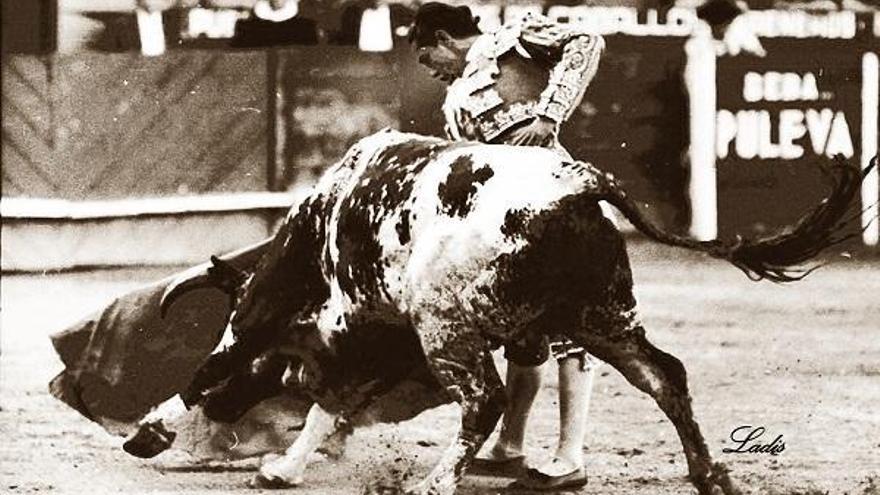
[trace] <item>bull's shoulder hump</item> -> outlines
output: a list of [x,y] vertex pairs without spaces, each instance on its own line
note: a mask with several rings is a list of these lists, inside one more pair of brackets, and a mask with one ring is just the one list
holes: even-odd
[[403,132],[390,128],[385,128],[377,132],[368,136],[359,139],[355,145],[366,153],[371,154],[387,147],[409,142],[414,144],[441,145],[447,141],[437,137]]
[[454,148],[449,151],[454,152],[462,152],[469,153],[475,158],[497,162],[529,162],[560,163],[567,158],[554,150],[542,147],[528,146],[519,146],[500,144],[477,144],[471,143],[471,146],[465,147],[458,149]]

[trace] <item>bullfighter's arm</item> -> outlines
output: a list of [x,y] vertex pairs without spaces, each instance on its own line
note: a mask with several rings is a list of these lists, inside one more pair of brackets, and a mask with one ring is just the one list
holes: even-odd
[[463,140],[456,126],[450,123],[447,117],[447,121],[444,125],[444,132],[447,139],[452,141],[456,141]]
[[520,34],[520,43],[532,56],[548,60],[553,64],[546,89],[541,93],[537,108],[538,114],[558,123],[565,121],[579,104],[587,87],[597,72],[600,57],[605,47],[604,39],[600,35],[589,34],[574,26],[554,22],[544,16],[529,16],[523,21]]

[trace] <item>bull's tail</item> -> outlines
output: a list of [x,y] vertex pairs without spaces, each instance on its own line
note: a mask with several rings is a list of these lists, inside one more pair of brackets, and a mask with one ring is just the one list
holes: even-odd
[[817,267],[806,269],[798,266],[814,257],[825,249],[855,237],[858,233],[845,233],[844,228],[859,216],[846,216],[851,202],[858,193],[862,180],[877,164],[876,156],[864,170],[845,162],[839,155],[832,164],[822,166],[822,170],[832,183],[830,195],[803,217],[792,228],[773,236],[755,240],[744,240],[740,238],[733,242],[711,241],[698,241],[667,232],[650,223],[613,177],[606,175],[601,178],[598,196],[617,207],[635,228],[652,239],[662,243],[705,252],[714,257],[729,261],[754,280],[767,279],[776,282],[787,282],[800,280]]

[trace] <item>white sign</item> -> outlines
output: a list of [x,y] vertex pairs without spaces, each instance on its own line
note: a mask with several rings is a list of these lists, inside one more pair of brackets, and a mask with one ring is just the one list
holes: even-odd
[[857,25],[855,12],[849,11],[843,11],[820,13],[813,13],[801,10],[754,10],[744,13],[745,17],[757,36],[769,38],[785,37],[799,38],[853,39],[856,35]]
[[765,73],[747,72],[744,77],[743,86],[743,99],[748,102],[769,101],[812,101],[820,99],[816,77],[813,73],[800,74],[789,72],[784,73],[769,71]]
[[618,33],[645,36],[649,35],[658,36],[685,36],[690,34],[698,21],[695,10],[675,7],[668,10],[665,20],[661,20],[658,11],[652,8],[646,11],[643,19],[639,20],[639,9],[631,7],[574,6],[553,5],[548,10],[546,15],[552,19],[566,21],[598,34],[614,34]]
[[[555,20],[575,24],[597,34],[626,34],[640,36],[689,36],[699,22],[695,9],[679,7],[670,8],[662,19],[657,9],[643,10],[641,16],[639,8],[620,6],[554,5],[548,8],[545,15]],[[801,10],[754,10],[744,13],[745,22],[758,37],[767,38],[787,37],[792,38],[810,38],[853,39],[857,33],[856,13],[851,11],[813,12]],[[505,23],[516,22],[528,13],[541,14],[542,8],[540,4],[506,6],[503,12],[495,5],[477,7],[473,8],[481,18],[481,27],[491,30]],[[874,32],[880,32],[880,16],[875,16]]]
[[[744,159],[776,159],[793,160],[803,157],[805,153],[805,146],[794,142],[808,136],[810,144],[808,150],[817,155],[824,155],[830,158],[838,154],[850,158],[854,156],[854,147],[850,127],[845,113],[828,108],[814,109],[785,109],[772,113],[767,110],[740,110],[735,113],[725,109],[718,111],[716,124],[717,134],[717,157],[723,159],[729,156],[733,143],[733,151],[737,157]],[[772,138],[774,130],[777,137],[775,142]]]
[[[816,102],[812,108],[790,108],[778,110],[746,109],[734,112],[722,109],[717,112],[716,123],[716,153],[718,158],[725,159],[731,152],[731,145],[736,156],[743,159],[776,159],[793,160],[803,157],[806,152],[832,157],[839,154],[851,159],[855,153],[850,125],[845,112],[821,106],[817,102],[832,98],[832,94],[819,92],[816,75],[808,72],[804,74],[769,71],[764,73],[748,72],[744,75],[742,95],[745,102],[795,102],[799,101]],[[798,142],[805,137],[809,138],[809,148]]]
[[194,39],[203,36],[212,39],[225,39],[232,38],[235,33],[235,27],[239,18],[246,16],[238,11],[230,9],[212,9],[194,8],[189,10],[188,15],[188,27],[186,33],[187,37]]

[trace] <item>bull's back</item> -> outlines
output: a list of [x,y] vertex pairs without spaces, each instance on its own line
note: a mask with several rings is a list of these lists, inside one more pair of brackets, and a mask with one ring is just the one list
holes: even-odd
[[408,299],[414,291],[453,279],[460,281],[474,280],[498,255],[518,249],[522,243],[509,224],[526,213],[537,213],[554,208],[560,199],[581,192],[584,181],[559,153],[542,148],[452,142],[386,130],[359,141],[349,152],[343,166],[325,176],[312,196],[326,198],[329,212],[323,260],[328,281],[339,286],[349,308],[387,306],[405,313]]
[[526,214],[533,214],[553,208],[563,198],[579,192],[581,184],[575,175],[567,173],[561,156],[549,150],[539,148],[492,145],[476,145],[446,150],[424,171],[413,193],[414,200],[410,212],[410,231],[412,240],[407,249],[405,276],[413,285],[435,282],[451,278],[471,281],[485,271],[492,260],[504,253],[512,252],[522,246],[523,239],[513,235],[512,225]]

